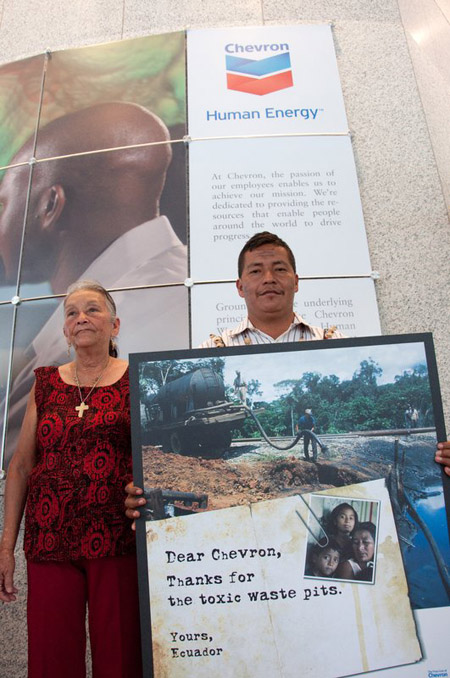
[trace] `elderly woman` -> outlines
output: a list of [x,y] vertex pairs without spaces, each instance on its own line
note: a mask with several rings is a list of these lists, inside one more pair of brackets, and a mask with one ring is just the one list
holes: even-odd
[[376,527],[372,522],[368,521],[359,523],[352,533],[352,541],[353,557],[341,563],[336,570],[335,577],[340,579],[344,579],[364,581],[373,581],[373,573],[376,533]]
[[29,678],[84,678],[86,673],[85,656],[86,643],[85,620],[87,606],[94,678],[117,678],[142,676],[139,628],[135,541],[131,526],[123,514],[124,486],[131,478],[131,455],[128,366],[126,361],[118,359],[114,341],[120,324],[113,299],[97,282],[82,281],[69,288],[64,305],[64,332],[69,350],[74,349],[74,360],[59,367],[42,367],[35,370],[36,380],[31,392],[17,448],[9,467],[6,486],[4,530],[0,543],[0,599],[5,602],[15,601],[17,592],[13,582],[15,545],[24,508],[26,503],[24,548],[27,560]]

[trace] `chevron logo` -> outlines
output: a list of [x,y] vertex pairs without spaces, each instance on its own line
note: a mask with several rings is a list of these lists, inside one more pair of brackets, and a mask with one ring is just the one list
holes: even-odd
[[258,60],[243,58],[226,54],[227,88],[231,90],[239,91],[257,95],[264,95],[293,86],[293,79],[289,52],[284,52],[277,55]]

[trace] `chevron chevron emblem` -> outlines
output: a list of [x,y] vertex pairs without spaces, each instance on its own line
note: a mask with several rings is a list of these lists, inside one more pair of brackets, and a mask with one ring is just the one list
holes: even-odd
[[293,79],[289,52],[284,52],[277,55],[258,60],[244,58],[226,55],[227,85],[228,89],[244,92],[261,96],[293,86]]

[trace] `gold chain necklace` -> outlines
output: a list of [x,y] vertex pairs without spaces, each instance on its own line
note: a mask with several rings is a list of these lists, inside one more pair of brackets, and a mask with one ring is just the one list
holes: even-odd
[[95,379],[94,383],[86,397],[83,400],[83,398],[79,381],[76,364],[74,364],[74,375],[79,394],[80,400],[80,405],[74,407],[78,414],[78,418],[83,418],[85,410],[90,409],[86,402],[106,371],[109,364],[109,356],[108,361],[99,376]]

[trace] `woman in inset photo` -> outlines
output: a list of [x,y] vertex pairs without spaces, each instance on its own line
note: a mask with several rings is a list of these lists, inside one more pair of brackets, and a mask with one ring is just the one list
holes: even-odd
[[376,527],[372,522],[369,521],[358,524],[353,533],[352,538],[352,543],[353,557],[343,562],[337,567],[335,578],[371,582],[373,581],[376,532]]

